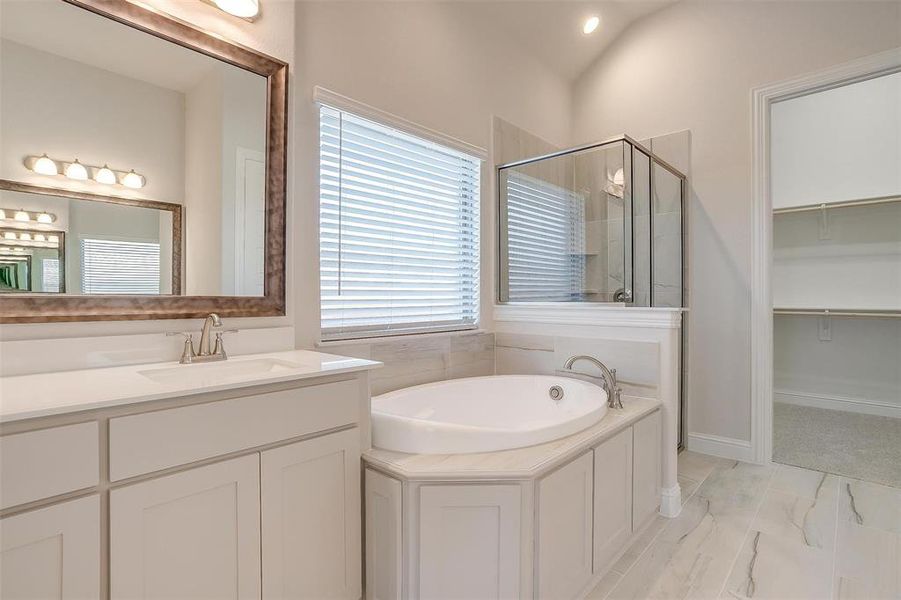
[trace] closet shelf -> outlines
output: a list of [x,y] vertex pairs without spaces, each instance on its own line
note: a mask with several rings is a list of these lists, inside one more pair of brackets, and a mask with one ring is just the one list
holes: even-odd
[[824,210],[822,209],[846,208],[873,205],[887,204],[901,202],[901,196],[887,196],[883,197],[868,198],[838,202],[823,203],[776,208],[772,211],[774,215]]
[[847,308],[837,309],[811,308],[773,308],[773,315],[796,315],[817,316],[840,317],[863,318],[901,318],[901,310],[889,309],[851,309]]

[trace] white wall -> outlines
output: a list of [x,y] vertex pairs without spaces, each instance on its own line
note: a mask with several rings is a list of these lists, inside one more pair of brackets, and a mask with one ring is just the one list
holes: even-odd
[[[314,85],[318,85],[485,149],[489,146],[491,115],[499,115],[562,147],[569,137],[570,88],[567,82],[530,56],[528,52],[502,38],[490,24],[481,21],[465,2],[313,2],[297,3],[297,110],[295,117],[298,136],[294,157],[298,184],[298,208],[294,220],[297,249],[293,256],[297,283],[297,346],[312,347],[319,335],[318,292],[318,114],[310,99]],[[488,170],[483,173],[482,212],[482,326],[489,327],[494,293],[493,190],[488,188]]]
[[901,4],[893,2],[679,2],[638,22],[623,34],[577,82],[574,90],[573,139],[578,143],[625,132],[639,139],[669,131],[691,129],[691,192],[689,200],[690,329],[691,378],[687,408],[688,432],[745,440],[750,439],[751,144],[750,139],[751,89],[901,45]]
[[81,183],[35,173],[24,166],[24,157],[46,153],[52,158],[71,161],[77,158],[84,164],[99,166],[106,164],[117,170],[135,170],[146,176],[146,186],[139,191],[116,187],[115,194],[181,203],[184,195],[184,161],[183,157],[184,97],[180,93],[3,39],[0,49],[1,70],[0,91],[3,142],[0,146],[0,177],[33,184],[74,189],[97,193],[97,184],[90,181]]
[[[34,372],[34,366],[16,357],[38,356],[46,359],[59,355],[58,363],[42,364],[42,368],[77,368],[85,364],[106,365],[121,362],[144,362],[177,358],[181,344],[173,338],[162,338],[162,332],[199,327],[199,322],[193,319],[184,321],[165,320],[132,322],[97,322],[2,325],[0,332],[0,371],[4,374],[19,372]],[[294,103],[294,19],[295,5],[292,0],[265,0],[263,17],[253,23],[231,17],[216,8],[200,2],[186,2],[182,0],[144,0],[145,4],[227,39],[278,58],[291,64],[289,102]],[[256,329],[259,333],[243,331],[232,338],[230,350],[235,354],[250,351],[261,351],[284,348],[287,338],[281,328],[293,326],[293,273],[290,266],[287,273],[288,316],[284,317],[231,319],[227,325],[245,330]],[[295,125],[289,118],[289,156],[287,194],[288,223],[293,215],[293,195],[294,165],[290,161]],[[58,338],[81,338],[68,351]],[[293,250],[293,230],[288,226],[287,238],[289,261]]]
[[773,206],[776,208],[897,195],[901,195],[901,72],[777,103],[772,107],[771,124],[771,165]]

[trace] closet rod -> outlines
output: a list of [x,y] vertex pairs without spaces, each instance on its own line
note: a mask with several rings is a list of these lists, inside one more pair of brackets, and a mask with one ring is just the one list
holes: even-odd
[[841,310],[819,309],[796,309],[774,308],[773,315],[791,315],[837,317],[868,318],[901,318],[901,310]]
[[773,209],[773,214],[782,214],[813,211],[818,211],[826,208],[830,209],[835,208],[843,208],[901,202],[901,196],[887,196],[840,202],[826,203],[806,205]]

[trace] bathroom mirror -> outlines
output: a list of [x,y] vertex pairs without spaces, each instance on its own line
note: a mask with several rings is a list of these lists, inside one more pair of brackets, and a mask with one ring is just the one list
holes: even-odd
[[0,265],[0,322],[198,317],[214,311],[224,316],[284,315],[284,224],[287,65],[202,31],[159,12],[122,0],[3,0],[0,17],[0,237],[4,245]]

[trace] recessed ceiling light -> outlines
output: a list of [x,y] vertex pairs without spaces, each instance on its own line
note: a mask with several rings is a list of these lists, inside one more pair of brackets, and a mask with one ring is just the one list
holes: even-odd
[[590,16],[585,22],[583,26],[583,33],[586,35],[593,33],[598,27],[600,23],[600,18],[597,16]]
[[253,18],[259,14],[259,0],[213,0],[216,6],[222,10],[237,17],[248,18]]

